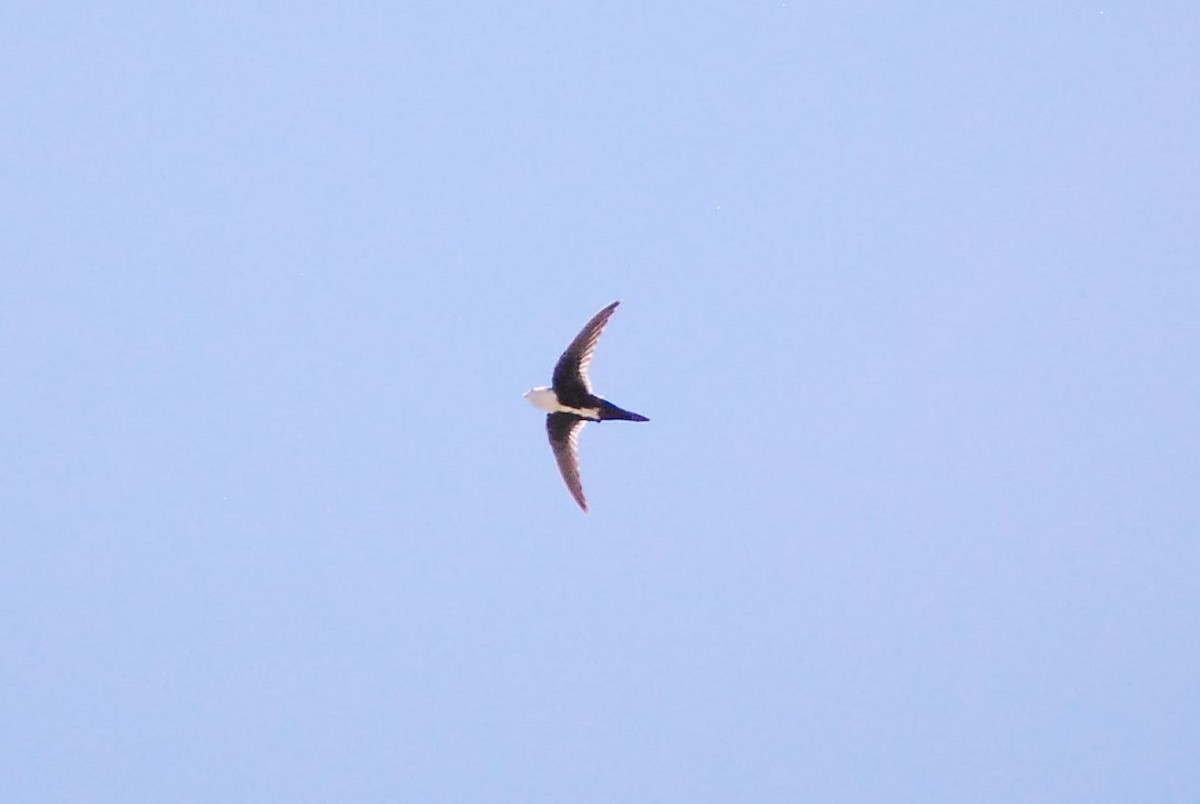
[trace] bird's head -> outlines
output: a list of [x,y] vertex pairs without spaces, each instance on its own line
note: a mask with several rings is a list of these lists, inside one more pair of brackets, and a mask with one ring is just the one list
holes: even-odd
[[548,387],[538,387],[525,392],[524,397],[532,404],[540,409],[548,412],[552,412],[557,409],[557,398],[552,388]]

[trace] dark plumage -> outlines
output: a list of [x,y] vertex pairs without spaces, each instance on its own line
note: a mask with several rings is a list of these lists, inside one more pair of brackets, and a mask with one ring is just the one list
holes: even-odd
[[578,434],[584,422],[610,420],[649,421],[646,417],[623,409],[592,393],[587,371],[602,330],[620,302],[616,301],[599,311],[582,329],[562,354],[554,368],[551,388],[535,388],[525,395],[532,403],[548,412],[546,426],[551,446],[564,481],[575,500],[584,511],[588,510],[578,470]]

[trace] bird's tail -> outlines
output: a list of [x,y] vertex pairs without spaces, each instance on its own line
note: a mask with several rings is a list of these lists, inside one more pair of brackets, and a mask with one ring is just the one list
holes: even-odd
[[599,413],[601,420],[623,420],[643,422],[649,420],[648,418],[639,414],[625,410],[604,400]]

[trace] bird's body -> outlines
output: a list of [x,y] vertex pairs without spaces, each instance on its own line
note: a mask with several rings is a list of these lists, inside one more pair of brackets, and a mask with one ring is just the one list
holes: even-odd
[[600,421],[618,419],[637,421],[649,421],[645,417],[622,409],[604,399],[590,394],[583,398],[562,400],[552,387],[540,387],[531,390],[525,395],[535,406],[551,414],[571,415],[584,421]]
[[584,422],[612,420],[649,421],[646,417],[623,409],[592,393],[587,374],[587,369],[602,330],[620,302],[614,302],[595,315],[583,328],[563,353],[555,367],[552,386],[531,389],[524,395],[532,404],[547,413],[546,425],[549,438],[558,466],[569,491],[583,510],[588,510],[579,476],[577,439]]

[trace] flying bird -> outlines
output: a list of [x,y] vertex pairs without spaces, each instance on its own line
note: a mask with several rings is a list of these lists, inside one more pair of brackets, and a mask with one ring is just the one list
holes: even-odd
[[550,443],[559,469],[568,489],[582,510],[586,512],[588,507],[581,483],[578,464],[578,437],[583,425],[589,421],[622,420],[644,422],[649,418],[623,409],[592,393],[587,373],[600,334],[620,302],[615,301],[596,314],[582,329],[562,354],[554,369],[551,387],[535,387],[523,395],[536,407],[547,412],[546,425]]

